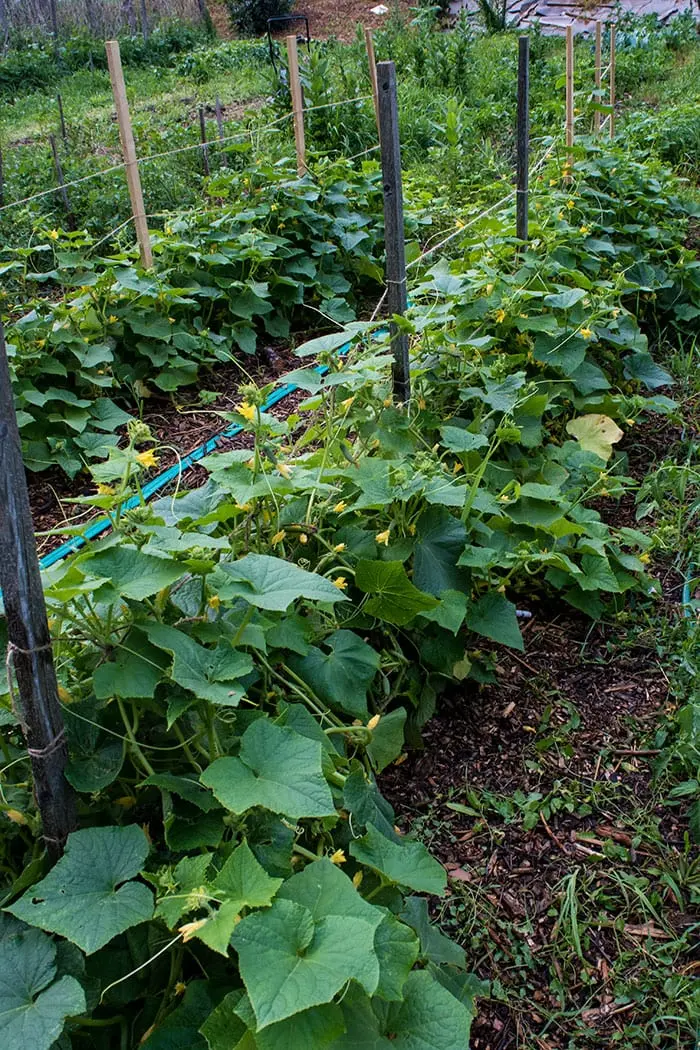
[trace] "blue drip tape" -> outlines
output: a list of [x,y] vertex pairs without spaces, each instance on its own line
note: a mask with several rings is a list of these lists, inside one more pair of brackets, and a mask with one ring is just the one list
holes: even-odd
[[[215,450],[222,440],[236,436],[245,428],[239,424],[231,424],[142,487],[142,498],[148,500],[193,465]],[[41,569],[47,569],[82,548],[89,541],[97,538],[113,526],[110,517],[103,517],[90,524],[82,534],[67,541],[39,560]],[[266,411],[299,389],[296,384],[286,384],[270,394],[261,407],[261,411]],[[141,504],[140,496],[132,496],[121,504],[120,513],[136,508]],[[315,371],[324,375],[328,370],[328,366],[315,366]],[[350,346],[350,341],[340,348],[338,354],[345,354]]]

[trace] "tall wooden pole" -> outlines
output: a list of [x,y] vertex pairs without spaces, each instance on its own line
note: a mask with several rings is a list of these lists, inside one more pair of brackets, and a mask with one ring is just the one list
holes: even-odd
[[303,106],[303,96],[299,72],[297,41],[296,35],[292,34],[286,37],[288,57],[289,83],[292,103],[298,176],[302,177],[307,171],[305,147],[305,136]]
[[[377,66],[379,98],[381,161],[383,180],[387,299],[390,315],[395,316],[404,315],[407,305],[405,247],[397,89],[395,66],[393,62],[380,62]],[[393,370],[393,393],[398,402],[407,403],[410,398],[409,344],[408,335],[400,330],[396,324],[390,322],[391,345],[394,357]]]
[[111,82],[116,109],[121,143],[136,234],[143,266],[147,268],[152,266],[153,260],[146,218],[137,159],[121,61],[118,41],[107,41],[105,45]]
[[369,68],[376,122],[378,131],[380,127],[379,109],[378,88],[377,72],[373,38],[373,30],[369,27],[365,27],[364,32]]
[[517,178],[516,201],[516,235],[519,240],[528,241],[528,200],[529,178],[529,37],[525,35],[519,38],[518,89],[517,116]]
[[566,28],[566,114],[565,123],[566,145],[568,150],[567,163],[569,167],[573,164],[573,157],[571,150],[574,144],[574,43],[573,26],[569,24]]
[[611,141],[615,136],[615,118],[616,84],[615,80],[616,70],[616,28],[613,24],[610,28],[610,55],[609,78],[609,102],[611,110],[609,121],[609,135]]
[[[602,27],[600,21],[596,21],[595,26],[595,93],[594,97],[596,107],[600,106],[602,101],[601,95],[602,73]],[[593,122],[595,134],[600,131],[601,119],[600,110],[597,108],[594,111]]]
[[9,640],[7,657],[8,679],[13,696],[12,675],[16,678],[18,696],[17,713],[26,742],[31,763],[35,794],[42,821],[43,835],[50,857],[55,860],[60,856],[68,834],[76,827],[75,798],[63,774],[68,756],[38,561],[3,331],[0,324],[0,578]]
[[206,123],[205,119],[204,108],[200,105],[199,112],[200,140],[202,144],[202,156],[203,168],[205,176],[209,177],[211,173],[210,169],[208,148],[206,130]]

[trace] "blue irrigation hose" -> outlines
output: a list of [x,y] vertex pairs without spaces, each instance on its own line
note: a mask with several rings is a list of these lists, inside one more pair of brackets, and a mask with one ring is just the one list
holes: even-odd
[[[142,499],[148,500],[193,465],[215,450],[221,441],[236,436],[245,428],[239,424],[231,424],[143,486],[140,496],[136,495],[130,497],[121,504],[120,513],[131,510],[139,506]],[[98,519],[85,529],[81,535],[70,539],[40,559],[40,569],[47,569],[80,549],[89,541],[97,538],[112,527],[112,520],[106,516]],[[288,383],[271,393],[261,407],[261,411],[266,411],[299,389],[298,385]],[[329,370],[327,365],[315,366],[316,373],[324,374]],[[347,353],[350,345],[350,341],[338,349],[339,354]]]

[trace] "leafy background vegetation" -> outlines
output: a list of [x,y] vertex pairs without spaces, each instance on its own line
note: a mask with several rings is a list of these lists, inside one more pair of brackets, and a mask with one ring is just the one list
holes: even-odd
[[[478,935],[468,933],[487,905],[452,887],[420,839],[435,837],[436,805],[404,835],[376,780],[419,743],[428,719],[466,681],[495,682],[502,647],[523,651],[518,605],[559,600],[590,617],[629,624],[630,639],[648,631],[661,597],[653,561],[673,555],[690,582],[697,553],[684,523],[696,491],[693,412],[700,290],[697,231],[698,50],[692,23],[625,22],[619,34],[618,85],[629,94],[616,143],[582,137],[570,165],[560,143],[562,42],[532,35],[533,183],[530,245],[516,245],[511,197],[516,41],[512,35],[476,36],[466,22],[443,34],[424,10],[416,28],[393,22],[376,40],[378,54],[398,62],[413,305],[404,322],[412,344],[413,399],[403,408],[391,403],[391,356],[381,322],[367,322],[383,286],[381,197],[371,101],[308,113],[311,175],[298,181],[292,162],[287,95],[265,64],[260,42],[154,44],[154,59],[127,67],[140,155],[192,144],[199,102],[245,103],[226,124],[241,139],[212,152],[214,174],[205,179],[197,150],[143,165],[156,263],[144,274],[132,249],[122,172],[70,188],[74,231],[51,196],[2,213],[5,322],[27,466],[93,477],[82,505],[111,515],[112,534],[47,574],[46,589],[81,825],[55,869],[46,866],[18,723],[9,703],[3,709],[3,911],[0,940],[11,977],[0,997],[0,1030],[43,1047],[353,1048],[367,1045],[451,1050],[467,1045],[477,997],[516,998],[509,982],[480,979]],[[215,386],[217,364],[252,355],[268,339],[296,344],[301,366],[288,376],[305,394],[285,421],[265,409],[274,387],[243,383],[231,420],[244,427],[242,446],[207,457],[205,486],[122,511],[164,452],[138,414],[144,402],[203,380]],[[698,837],[696,621],[683,615],[665,624],[656,641],[682,709],[657,734],[659,796]],[[572,948],[583,969],[600,907],[661,922],[667,896],[626,873],[605,902],[584,878],[563,881],[552,979],[563,999]],[[697,1015],[686,973],[691,930],[682,930],[665,953],[645,951],[644,995],[676,1018],[657,1030],[639,1013],[615,1040],[622,1045],[683,1046]],[[97,146],[119,159],[105,72],[77,70],[59,81],[70,128],[63,161],[69,180],[95,170]],[[50,78],[3,125],[7,202],[52,186],[41,156],[55,112]],[[363,42],[316,45],[302,68],[309,107],[368,94]],[[530,822],[591,803],[558,788],[545,797],[474,795],[451,803],[479,821]],[[678,455],[641,483],[631,470],[627,450],[649,422],[682,428]],[[684,909],[697,903],[697,873],[689,839],[683,852],[665,851],[666,888]],[[591,44],[577,46],[581,132],[593,119]],[[512,982],[530,994],[530,959],[522,955]],[[630,498],[639,508],[628,523],[606,509]],[[436,911],[451,939],[431,922],[426,895],[444,896]],[[637,955],[633,982],[616,984],[617,1006],[640,984]],[[419,253],[451,233],[459,236],[420,263]],[[663,849],[658,827],[639,840]],[[579,1024],[575,1046],[596,1045]]]

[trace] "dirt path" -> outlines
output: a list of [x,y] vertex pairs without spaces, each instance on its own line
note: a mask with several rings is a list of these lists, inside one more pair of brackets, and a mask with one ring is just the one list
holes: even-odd
[[[470,1050],[599,1050],[610,1045],[628,1048],[691,1046],[692,1021],[679,987],[664,1004],[664,980],[683,982],[698,967],[691,937],[693,888],[670,894],[663,875],[683,868],[684,827],[662,802],[653,782],[648,738],[670,709],[666,676],[657,655],[656,634],[641,615],[630,617],[630,629],[593,625],[583,617],[540,613],[525,627],[526,653],[498,652],[496,683],[481,688],[471,683],[442,703],[425,731],[425,749],[382,776],[382,787],[396,808],[403,830],[413,829],[445,865],[451,877],[449,897],[434,912],[444,930],[467,948],[467,964],[490,984],[490,998],[481,999]],[[678,617],[681,581],[670,572],[663,581],[668,618]],[[666,1009],[686,1019],[678,1022],[662,1017]]]
[[[310,32],[313,39],[326,39],[332,36],[344,42],[350,42],[355,38],[358,24],[376,29],[385,24],[391,13],[397,10],[406,18],[411,18],[411,0],[389,0],[384,5],[389,9],[387,14],[373,14],[371,9],[379,5],[383,0],[298,0],[293,10],[294,14],[303,14],[308,15]],[[212,20],[219,38],[225,40],[234,39],[236,34],[231,25],[229,10],[224,0],[210,0],[209,7]]]

